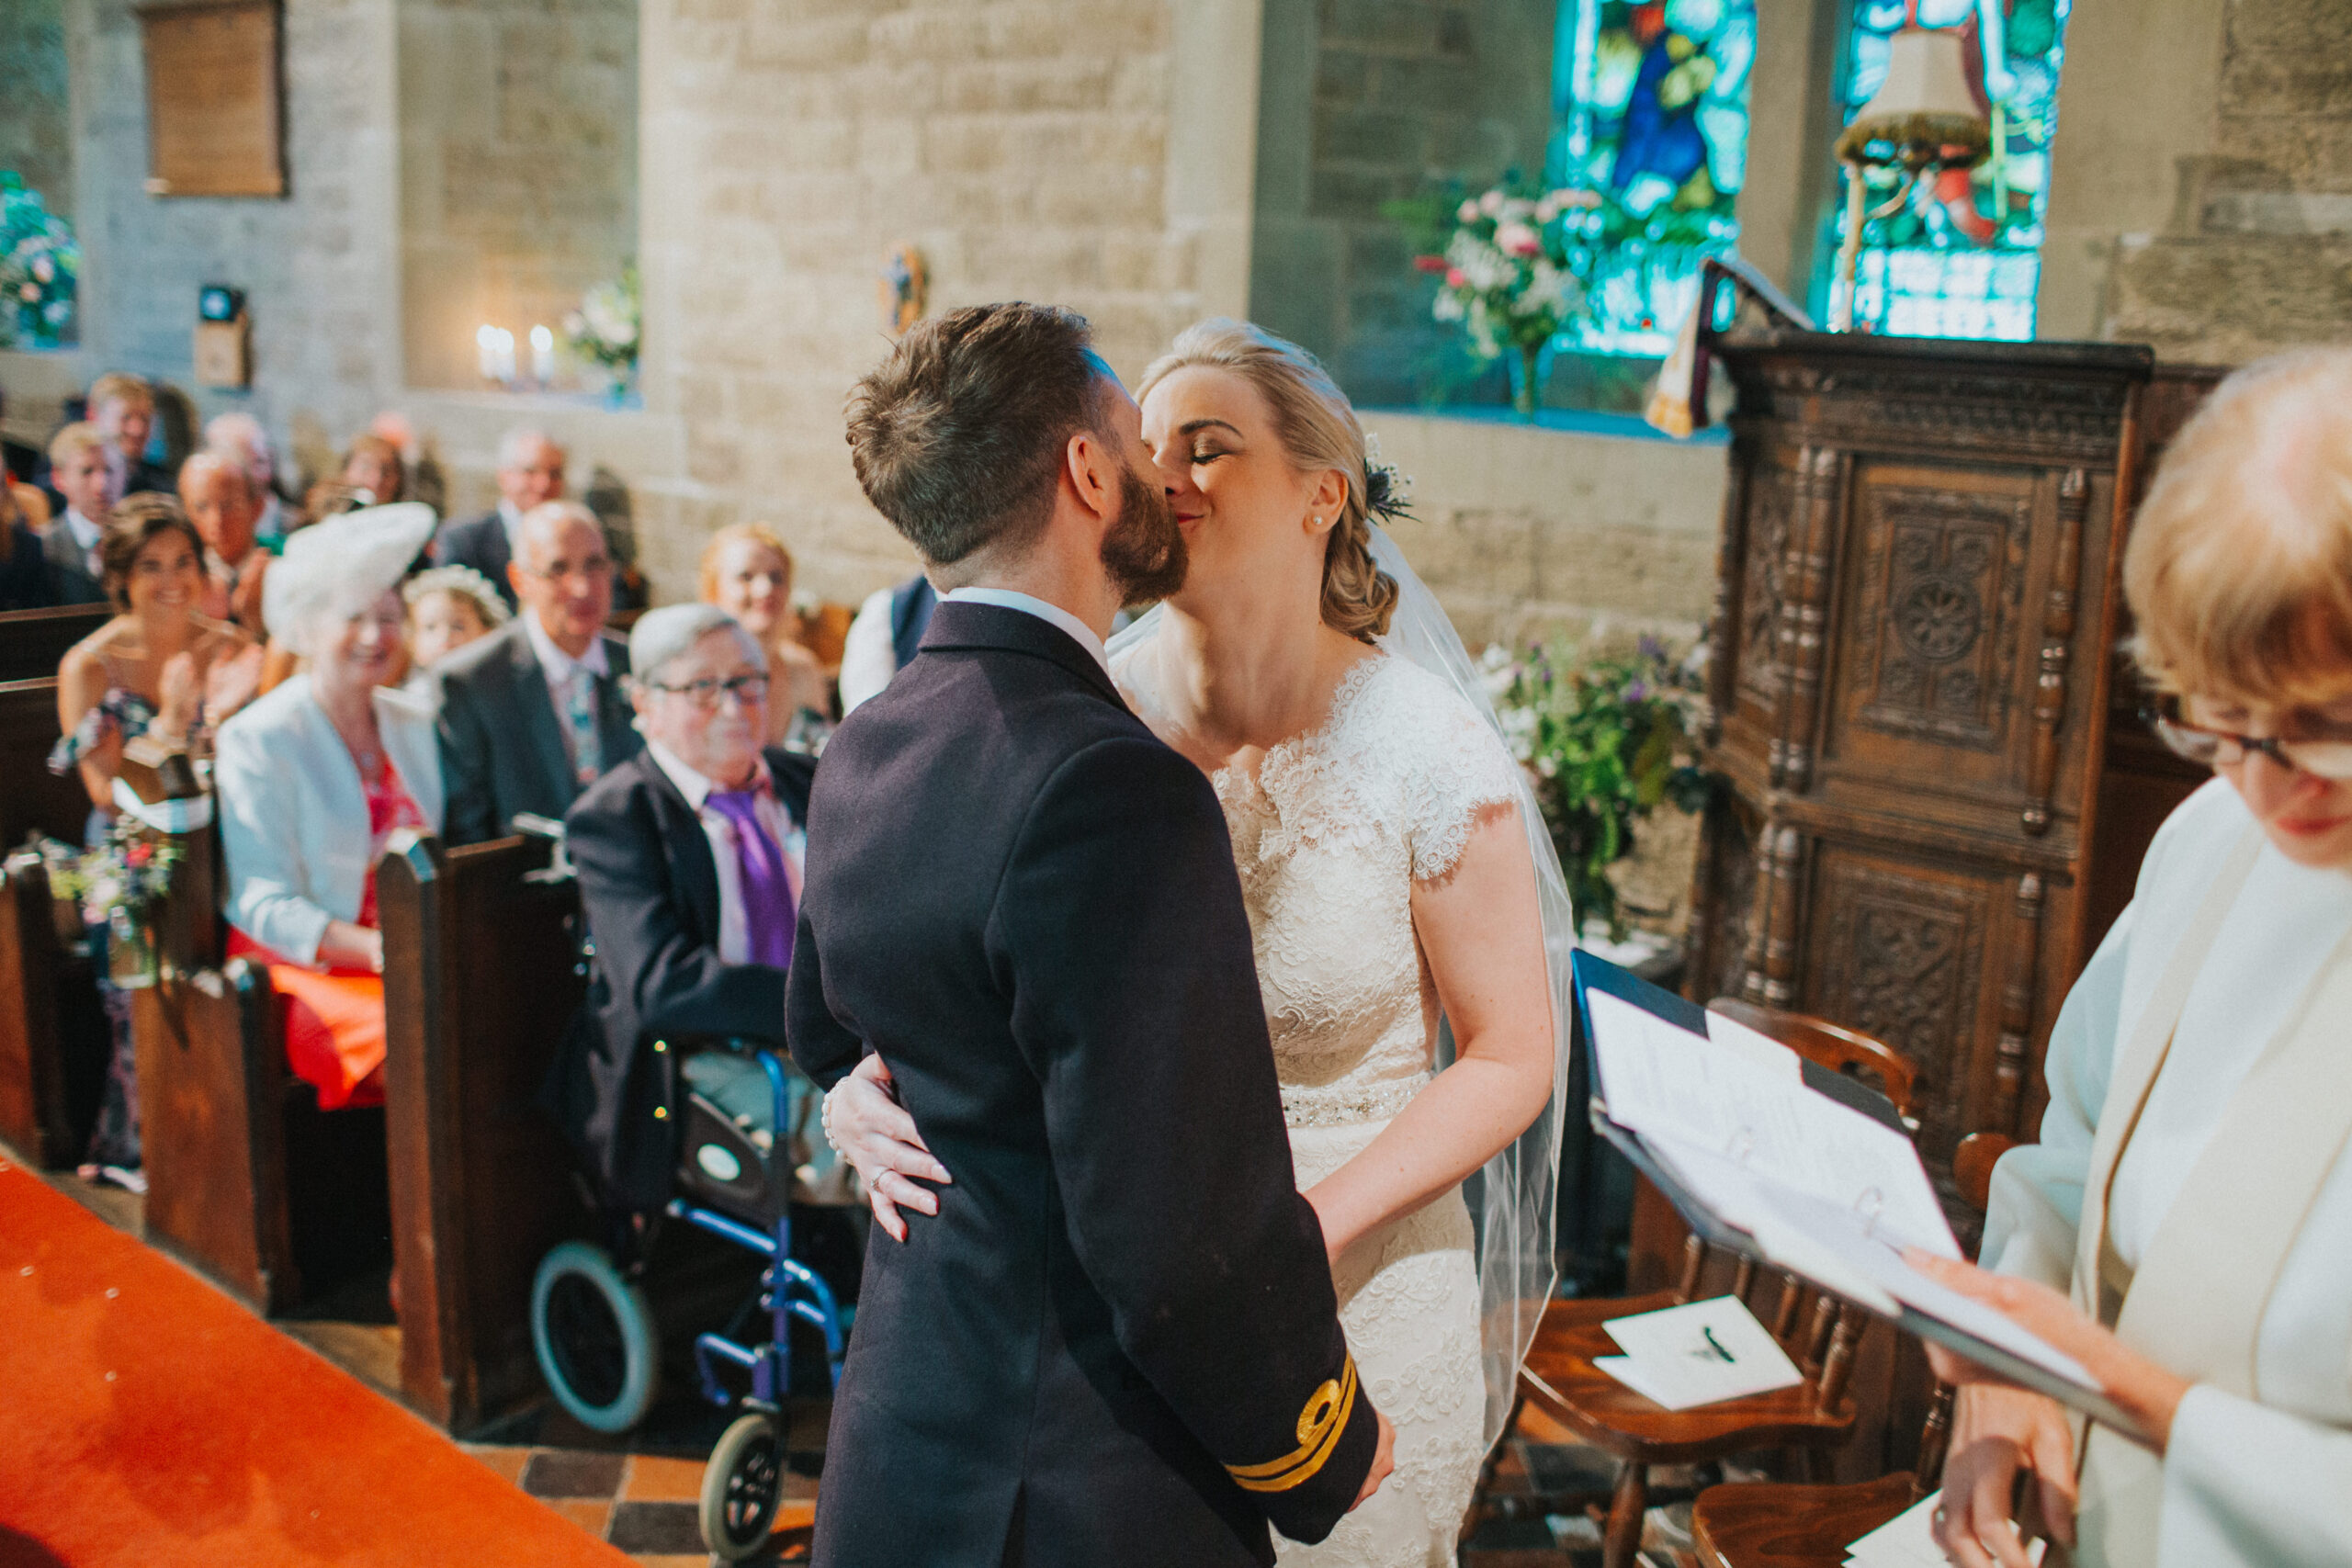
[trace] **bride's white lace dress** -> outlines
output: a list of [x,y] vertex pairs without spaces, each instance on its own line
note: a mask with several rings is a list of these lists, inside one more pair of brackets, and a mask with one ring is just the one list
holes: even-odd
[[[1482,811],[1518,799],[1515,766],[1489,727],[1442,681],[1404,660],[1377,654],[1360,660],[1341,681],[1322,726],[1267,751],[1255,776],[1232,767],[1212,775],[1227,818],[1250,921],[1299,1184],[1305,1190],[1363,1151],[1430,1078],[1438,1006],[1411,921],[1411,885],[1452,873]],[[1362,1239],[1334,1268],[1342,1324],[1366,1387],[1397,1430],[1395,1475],[1314,1548],[1277,1540],[1279,1562],[1295,1568],[1449,1568],[1483,1455],[1479,1293],[1471,1217],[1458,1190]],[[1114,663],[1114,674],[1140,717],[1157,723],[1155,694],[1130,681],[1148,643]]]

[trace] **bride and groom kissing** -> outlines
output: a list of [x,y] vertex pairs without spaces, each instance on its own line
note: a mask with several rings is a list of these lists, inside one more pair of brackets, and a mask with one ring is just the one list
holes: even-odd
[[[1343,396],[1305,351],[1230,321],[1191,328],[1130,396],[1093,351],[1084,319],[1051,307],[1008,303],[918,323],[851,395],[848,440],[867,497],[916,547],[942,597],[918,658],[837,730],[817,775],[786,1022],[793,1056],[827,1094],[826,1133],[862,1170],[877,1218],[820,1484],[814,1553],[820,1565],[1446,1564],[1525,1336],[1498,1324],[1549,1278],[1476,1263],[1506,1253],[1493,1204],[1482,1247],[1460,1190],[1464,1176],[1530,1148],[1543,1166],[1557,1113],[1558,1014],[1545,938],[1566,908],[1521,778],[1476,700],[1458,643],[1433,605],[1404,604],[1439,656],[1400,657],[1399,588],[1427,596],[1370,525],[1388,487]],[[1548,1230],[1548,1168],[1511,1181],[1522,1217]],[[1105,649],[1123,605],[1160,604]],[[1453,1060],[1433,1073],[1440,1013],[1451,1027]],[[1548,1237],[1521,1237],[1520,1256],[1549,1258]]]

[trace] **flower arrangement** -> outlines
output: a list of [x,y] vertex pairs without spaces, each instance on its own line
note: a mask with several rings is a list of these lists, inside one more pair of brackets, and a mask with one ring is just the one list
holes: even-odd
[[587,290],[579,308],[566,314],[562,323],[566,348],[571,355],[602,367],[607,373],[615,400],[625,395],[639,358],[641,333],[641,290],[639,272],[633,262],[626,265],[617,278],[596,284]]
[[103,929],[108,934],[107,955],[114,984],[127,988],[153,984],[156,969],[152,919],[169,893],[173,871],[182,852],[175,843],[152,835],[136,822],[121,818],[109,828],[98,845],[83,852],[52,839],[42,842],[42,857],[53,900],[77,908],[85,926]]
[[1536,404],[1536,362],[1541,350],[1585,305],[1585,288],[1573,262],[1564,218],[1598,205],[1598,195],[1575,189],[1532,190],[1509,178],[1479,195],[1463,197],[1439,225],[1442,252],[1417,257],[1415,266],[1442,279],[1431,310],[1436,321],[1464,325],[1474,355],[1488,362],[1516,350],[1522,372],[1514,388],[1514,405],[1523,418],[1532,419]]
[[1656,640],[1645,637],[1634,653],[1577,660],[1541,647],[1521,655],[1490,646],[1480,663],[1509,743],[1530,773],[1580,919],[1605,924],[1612,940],[1623,940],[1625,924],[1609,867],[1634,852],[1635,828],[1663,802],[1687,812],[1702,808],[1713,792],[1715,777],[1699,765],[1700,741],[1711,724],[1711,709],[1703,693],[1704,645],[1678,664]]
[[40,194],[26,187],[16,171],[0,171],[0,348],[24,342],[37,347],[54,347],[67,337],[73,322],[81,255],[70,224],[48,211]]

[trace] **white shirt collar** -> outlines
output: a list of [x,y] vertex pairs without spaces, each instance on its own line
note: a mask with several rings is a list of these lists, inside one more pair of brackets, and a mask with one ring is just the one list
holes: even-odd
[[509,546],[510,555],[518,560],[521,557],[520,533],[524,515],[511,501],[502,496],[497,506],[497,513]]
[[978,603],[1023,612],[1042,619],[1068,634],[1082,647],[1107,675],[1109,669],[1103,642],[1086,623],[1063,607],[1034,596],[1008,589],[963,586],[942,596],[942,603]]
[[575,660],[557,646],[540,625],[536,612],[526,607],[520,615],[535,654],[550,684],[559,685],[569,682],[576,668],[584,668],[601,678],[610,673],[604,637],[600,635],[593,639],[584,656]]
[[103,532],[99,525],[85,516],[76,509],[69,506],[64,513],[64,521],[74,541],[85,551],[95,549],[100,541]]

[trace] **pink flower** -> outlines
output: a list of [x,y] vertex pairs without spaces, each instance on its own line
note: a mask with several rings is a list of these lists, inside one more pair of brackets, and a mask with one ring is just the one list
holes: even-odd
[[1498,215],[1507,197],[1500,189],[1490,189],[1478,199],[1478,206],[1481,212],[1490,217]]
[[1446,287],[1457,288],[1464,287],[1468,283],[1465,276],[1460,268],[1449,268],[1445,275]]
[[1499,226],[1496,235],[1496,245],[1506,254],[1522,257],[1533,257],[1544,253],[1541,238],[1535,230],[1525,223],[1512,222]]
[[1447,269],[1447,264],[1442,256],[1423,254],[1416,256],[1413,263],[1416,270],[1427,274],[1444,273]]
[[1476,221],[1480,216],[1479,203],[1475,199],[1464,199],[1456,212],[1457,222],[1465,224]]

